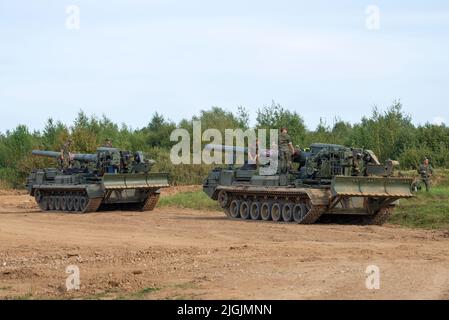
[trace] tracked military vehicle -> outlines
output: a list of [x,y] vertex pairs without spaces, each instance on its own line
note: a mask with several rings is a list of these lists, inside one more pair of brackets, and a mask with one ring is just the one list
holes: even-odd
[[[362,224],[383,224],[392,212],[399,199],[412,197],[411,189],[412,179],[394,176],[395,161],[389,160],[381,164],[372,151],[338,145],[315,143],[307,150],[296,150],[291,161],[298,166],[298,170],[291,170],[285,174],[262,174],[263,166],[246,164],[241,167],[217,168],[210,172],[203,185],[204,192],[221,206],[229,218],[280,221],[304,224],[312,224],[320,220],[325,221],[330,218]],[[239,150],[232,148],[233,152],[248,152],[246,148]],[[273,151],[263,150],[268,153]]]
[[30,195],[35,197],[37,203],[42,211],[61,211],[79,213],[85,213],[112,209],[150,211],[154,209],[158,201],[161,189],[169,186],[168,174],[150,172],[155,161],[146,158],[142,152],[133,153],[113,148],[102,148],[98,149],[95,154],[73,154],[71,158],[73,165],[69,168],[62,168],[61,153],[57,152],[36,150],[32,151],[32,155],[53,158],[61,163],[58,168],[37,169],[32,171],[27,180],[27,188]]

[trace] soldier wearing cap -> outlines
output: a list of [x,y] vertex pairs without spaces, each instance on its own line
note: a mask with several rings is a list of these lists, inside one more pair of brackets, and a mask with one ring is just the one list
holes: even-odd
[[431,165],[429,163],[429,159],[427,158],[425,158],[423,162],[419,167],[418,172],[420,174],[421,180],[424,183],[426,187],[426,188],[427,193],[430,189],[430,181],[433,174],[433,169]]
[[279,154],[279,172],[282,174],[288,173],[288,172],[291,168],[291,159],[294,152],[294,150],[291,137],[289,136],[287,128],[284,127],[280,129],[279,142],[278,144],[279,146],[278,150]]
[[67,170],[71,168],[72,162],[72,155],[71,153],[73,144],[73,140],[69,138],[63,145],[61,149],[61,158],[62,168],[65,170]]

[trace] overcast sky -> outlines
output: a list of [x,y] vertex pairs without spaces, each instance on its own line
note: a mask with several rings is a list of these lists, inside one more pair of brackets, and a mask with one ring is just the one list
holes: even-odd
[[[34,129],[41,129],[48,116],[70,124],[80,108],[89,114],[106,115],[113,120],[137,128],[147,124],[155,110],[175,121],[185,117],[189,118],[200,110],[218,106],[234,111],[239,105],[246,106],[254,120],[256,110],[275,101],[303,116],[309,128],[314,128],[322,117],[331,125],[335,117],[353,122],[370,113],[374,104],[383,109],[397,99],[402,101],[405,111],[411,115],[416,123],[449,121],[449,5],[447,1],[362,1],[284,1],[200,0],[112,1],[75,0],[70,2],[44,0],[36,1],[0,0],[0,133],[23,123]],[[379,9],[379,21],[370,4]],[[75,9],[79,7],[79,26]]]

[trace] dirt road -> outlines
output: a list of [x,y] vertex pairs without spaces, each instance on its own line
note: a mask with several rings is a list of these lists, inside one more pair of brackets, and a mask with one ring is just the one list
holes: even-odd
[[[223,213],[171,208],[157,209],[150,213],[109,212],[80,215],[38,212],[32,199],[20,193],[15,194],[0,192],[0,298],[67,298],[208,299],[400,299],[449,299],[449,233],[441,231],[410,230],[389,225],[383,226],[312,225],[308,226],[225,220]],[[66,267],[74,264],[80,269],[81,290],[66,292]],[[377,265],[380,271],[380,290],[366,289],[366,268],[370,265]]]

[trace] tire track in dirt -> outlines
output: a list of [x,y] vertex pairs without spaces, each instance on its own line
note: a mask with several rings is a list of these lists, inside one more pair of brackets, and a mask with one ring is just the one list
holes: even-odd
[[[23,194],[0,194],[0,298],[22,297],[29,298],[107,298],[168,299],[183,298],[206,299],[384,299],[449,299],[449,238],[447,232],[407,229],[394,226],[302,225],[227,220],[221,212],[196,211],[187,209],[159,208],[149,213],[123,212],[102,212],[87,214],[42,213],[29,206],[29,197]],[[81,290],[68,292],[65,288],[65,268],[72,264],[79,266],[81,274]],[[381,274],[381,289],[372,291],[365,288],[366,267],[372,264],[379,266]]]

